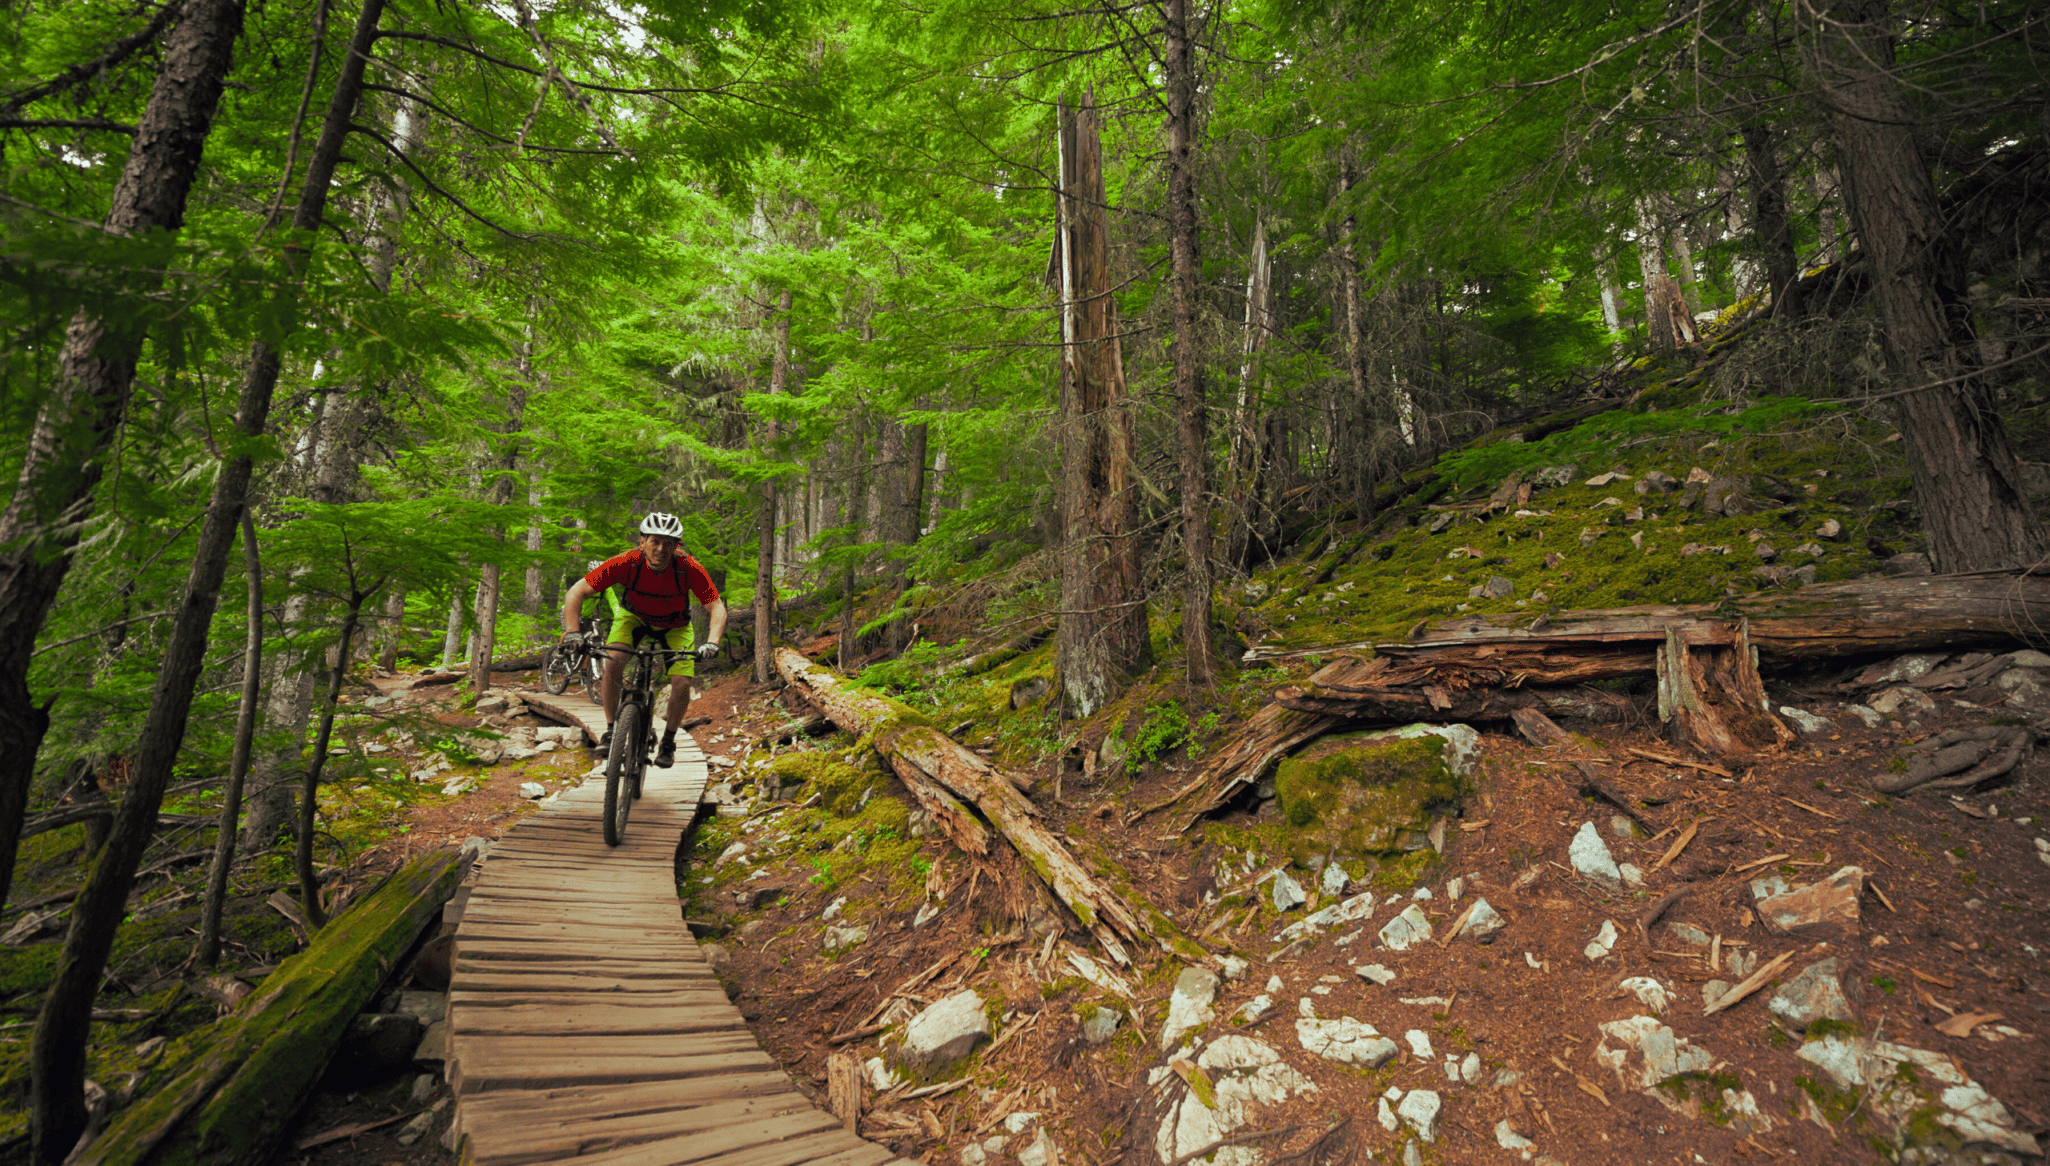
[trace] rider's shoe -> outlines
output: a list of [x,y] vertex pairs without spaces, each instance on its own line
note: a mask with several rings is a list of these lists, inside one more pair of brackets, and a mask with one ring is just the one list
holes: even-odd
[[674,761],[676,745],[673,739],[663,738],[654,756],[654,765],[663,768],[671,767]]
[[595,749],[600,752],[608,752],[612,741],[613,733],[612,727],[608,726],[599,737]]

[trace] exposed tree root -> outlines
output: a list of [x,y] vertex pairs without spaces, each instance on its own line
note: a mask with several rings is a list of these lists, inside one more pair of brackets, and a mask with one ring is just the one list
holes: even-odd
[[2027,726],[1987,726],[1982,728],[1953,730],[1917,743],[1906,752],[1914,756],[1904,772],[1874,777],[1870,786],[1879,792],[1898,796],[1919,789],[1968,789],[2011,771],[2034,748],[2036,732]]

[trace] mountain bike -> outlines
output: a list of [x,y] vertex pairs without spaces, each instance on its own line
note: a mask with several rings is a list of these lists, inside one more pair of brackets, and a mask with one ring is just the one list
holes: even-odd
[[689,651],[662,648],[660,634],[643,626],[636,629],[622,685],[607,762],[603,814],[603,838],[609,847],[621,844],[632,801],[641,797],[643,779],[654,741],[652,728],[653,708],[652,693],[657,676],[664,676],[674,659],[689,655]]
[[572,678],[581,681],[588,699],[595,703],[599,700],[604,661],[602,646],[610,627],[610,620],[594,620],[582,637],[573,643],[559,645],[550,649],[542,671],[542,683],[549,693],[559,695],[566,691]]

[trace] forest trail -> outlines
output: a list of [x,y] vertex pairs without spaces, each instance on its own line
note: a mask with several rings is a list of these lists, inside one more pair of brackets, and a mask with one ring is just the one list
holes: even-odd
[[619,848],[605,847],[598,833],[603,786],[595,780],[560,795],[552,806],[526,819],[494,844],[462,912],[450,1003],[449,1081],[457,1097],[455,1127],[466,1160],[482,1166],[504,1166],[571,1158],[651,1164],[732,1160],[760,1164],[833,1158],[850,1166],[878,1166],[892,1155],[851,1136],[809,1102],[757,1045],[699,953],[682,917],[674,890],[674,858],[697,812],[709,770],[703,753],[686,736],[674,767],[652,770]]

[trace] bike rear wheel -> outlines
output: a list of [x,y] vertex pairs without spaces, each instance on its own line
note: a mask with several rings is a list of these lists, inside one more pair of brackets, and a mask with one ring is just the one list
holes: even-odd
[[545,689],[551,694],[560,695],[566,690],[573,672],[578,671],[578,652],[559,644],[550,650],[542,671],[542,681]]
[[621,843],[643,762],[645,710],[635,701],[622,701],[614,725],[607,765],[603,810],[603,835],[607,846],[617,846]]

